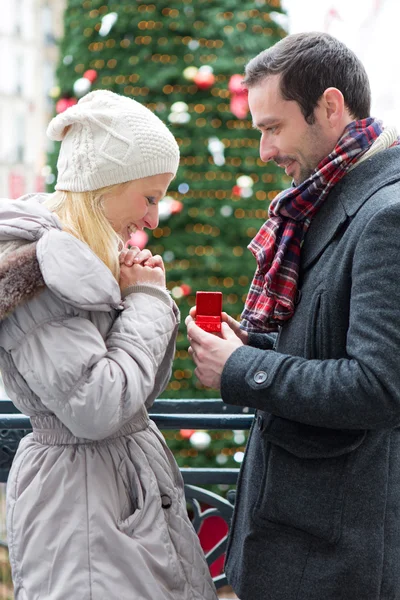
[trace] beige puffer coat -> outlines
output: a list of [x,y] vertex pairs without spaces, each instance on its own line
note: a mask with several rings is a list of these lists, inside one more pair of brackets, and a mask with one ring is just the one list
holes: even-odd
[[173,357],[179,312],[167,292],[152,286],[134,286],[123,300],[110,270],[82,243],[62,230],[59,220],[40,204],[43,198],[26,197],[17,201],[0,200],[0,363],[6,389],[16,406],[31,418],[33,432],[21,441],[7,484],[7,522],[10,553],[16,600],[216,600],[216,594],[199,542],[187,515],[181,474],[158,429],[148,416],[147,409],[167,385]]

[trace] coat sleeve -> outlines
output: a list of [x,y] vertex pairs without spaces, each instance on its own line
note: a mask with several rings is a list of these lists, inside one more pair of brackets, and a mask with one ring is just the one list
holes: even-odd
[[40,398],[44,405],[64,423],[75,436],[96,440],[102,439],[118,431],[124,423],[129,421],[164,388],[169,378],[178,324],[178,310],[167,292],[150,286],[140,286],[137,291],[128,295],[124,301],[124,308],[116,319],[105,341],[93,323],[85,318],[73,316],[46,321],[29,332],[12,352],[15,365],[33,392]]
[[290,420],[317,426],[344,429],[370,429],[394,427],[400,423],[400,210],[398,203],[376,212],[365,227],[356,247],[353,264],[349,324],[347,335],[346,358],[322,360],[311,360],[246,346],[238,348],[228,360],[223,371],[221,385],[221,395],[224,402],[256,408]]
[[249,333],[249,340],[248,345],[251,346],[262,349],[267,350],[273,349],[276,341],[277,335],[276,333]]

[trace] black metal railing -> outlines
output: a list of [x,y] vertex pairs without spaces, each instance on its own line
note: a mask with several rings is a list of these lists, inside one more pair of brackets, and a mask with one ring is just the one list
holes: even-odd
[[[195,429],[244,430],[249,428],[253,419],[253,412],[247,408],[226,405],[220,399],[198,400],[190,399],[186,400],[156,400],[150,412],[151,417],[161,430]],[[219,516],[223,518],[229,529],[233,508],[231,500],[222,497],[198,486],[216,484],[236,485],[239,468],[181,468],[185,484],[185,494],[193,515],[192,524],[198,533],[203,522],[210,516]],[[11,464],[21,439],[32,430],[29,418],[18,411],[9,399],[0,399],[0,482],[6,482]],[[228,535],[225,535],[217,544],[206,553],[207,564],[211,565],[225,553]],[[223,574],[213,578],[217,588],[227,585],[226,576]],[[5,542],[0,539],[0,546],[6,546]]]

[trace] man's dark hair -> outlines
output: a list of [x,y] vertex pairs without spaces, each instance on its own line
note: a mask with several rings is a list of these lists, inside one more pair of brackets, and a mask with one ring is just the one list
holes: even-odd
[[371,94],[369,80],[364,67],[356,55],[340,41],[328,34],[320,32],[309,32],[289,35],[270,48],[260,53],[246,65],[244,85],[249,89],[259,84],[270,75],[281,75],[280,88],[283,99],[297,101],[306,120],[311,125],[314,121],[314,111],[322,95],[327,88],[334,87],[342,92],[346,106],[355,120],[370,117]]

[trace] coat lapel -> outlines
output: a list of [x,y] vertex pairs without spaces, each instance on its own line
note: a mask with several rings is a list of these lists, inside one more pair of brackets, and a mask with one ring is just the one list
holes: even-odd
[[301,251],[301,263],[302,269],[307,269],[320,255],[335,236],[338,230],[347,219],[347,215],[342,203],[338,199],[337,189],[333,189],[326,201],[313,220],[307,233]]
[[400,179],[398,168],[400,157],[400,145],[383,151],[362,163],[347,174],[334,188],[324,204],[313,220],[307,233],[303,244],[301,257],[302,263],[302,269],[306,270],[311,266],[335,237],[344,224],[355,214],[368,198],[385,185],[389,185]]

